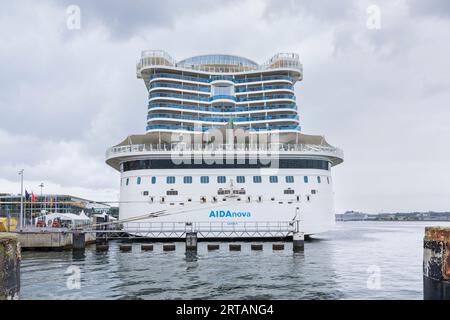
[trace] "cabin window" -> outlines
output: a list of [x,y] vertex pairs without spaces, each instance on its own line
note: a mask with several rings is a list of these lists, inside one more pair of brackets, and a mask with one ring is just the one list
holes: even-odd
[[272,183],[278,183],[278,177],[276,176],[270,176],[269,178],[269,182]]
[[208,184],[209,182],[209,176],[201,176],[200,178],[200,182],[203,184]]
[[183,182],[186,184],[192,184],[192,176],[186,176],[183,178]]
[[156,178],[154,175],[151,179],[151,183],[154,184],[156,184]]
[[304,176],[304,183],[308,183],[308,176]]
[[226,177],[224,176],[218,176],[217,179],[217,183],[221,183],[220,184],[226,183]]
[[319,176],[317,176],[317,183],[319,183],[320,185],[321,181],[321,177]]
[[286,176],[285,181],[286,179],[286,183],[294,183],[294,177],[292,176]]
[[176,180],[174,176],[168,176],[166,179],[166,183],[169,184],[174,184]]
[[137,177],[137,184],[140,185],[141,183],[141,177]]
[[237,176],[236,180],[238,184],[239,183],[245,183],[245,176]]
[[128,187],[129,182],[129,178],[127,178],[126,180],[126,184]]
[[253,176],[253,182],[256,183],[261,183],[262,179],[261,180],[261,176]]

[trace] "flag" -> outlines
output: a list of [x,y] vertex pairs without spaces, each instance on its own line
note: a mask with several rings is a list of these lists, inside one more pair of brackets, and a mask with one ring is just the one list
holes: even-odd
[[25,199],[27,202],[30,198],[30,195],[27,191],[26,189],[25,192]]
[[31,201],[32,203],[36,202],[36,198],[34,194],[34,192],[32,192],[31,197]]

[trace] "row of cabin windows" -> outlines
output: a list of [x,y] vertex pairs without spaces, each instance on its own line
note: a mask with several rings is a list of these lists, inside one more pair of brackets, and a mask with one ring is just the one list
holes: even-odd
[[[167,184],[176,184],[176,176],[169,176],[165,178]],[[183,176],[183,184],[192,184],[193,180],[192,176]],[[200,184],[209,184],[210,181],[209,176],[200,176]],[[222,184],[226,183],[228,177],[224,176],[217,176],[217,183]],[[246,181],[246,176],[236,176],[236,182],[240,184]],[[294,183],[295,181],[294,176],[285,176],[285,183]],[[262,176],[253,176],[253,183],[262,183]],[[278,176],[269,176],[269,183],[278,183]],[[309,183],[309,176],[303,176],[304,183]],[[154,175],[151,179],[151,184],[156,184],[156,178]],[[142,181],[141,177],[137,177],[136,181],[139,186]],[[317,175],[317,183],[321,183],[321,177]],[[129,178],[126,178],[126,185],[129,185]],[[329,177],[326,177],[328,185],[330,182]]]

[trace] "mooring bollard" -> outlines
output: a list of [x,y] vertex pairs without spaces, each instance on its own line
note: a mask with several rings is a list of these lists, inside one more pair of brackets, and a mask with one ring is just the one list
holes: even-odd
[[241,251],[241,245],[237,244],[230,244],[229,246],[229,250],[232,251]]
[[425,227],[423,265],[423,282],[424,300],[450,300],[450,228],[430,227]]
[[99,252],[107,252],[109,249],[109,245],[105,244],[107,245],[101,244],[97,244],[96,247],[96,251]]
[[132,250],[132,246],[130,245],[119,245],[119,247],[120,251],[125,252],[131,252]]
[[163,251],[175,251],[176,247],[175,244],[167,244],[163,245]]
[[207,247],[208,251],[218,250],[220,249],[220,245],[216,244],[208,244]]
[[72,249],[75,251],[81,251],[85,250],[85,234],[84,232],[76,231],[72,233]]
[[141,251],[153,251],[153,245],[143,245],[145,244],[141,245]]
[[293,251],[295,252],[299,252],[304,251],[304,233],[302,232],[294,232],[293,235]]
[[284,244],[273,244],[273,250],[277,251],[280,250],[284,250]]
[[251,250],[259,251],[263,250],[263,245],[261,244],[251,244]]
[[186,232],[186,251],[196,252],[197,250],[198,239],[197,238],[197,232]]
[[0,300],[18,300],[20,291],[20,271],[21,249],[16,235],[9,233],[0,233]]

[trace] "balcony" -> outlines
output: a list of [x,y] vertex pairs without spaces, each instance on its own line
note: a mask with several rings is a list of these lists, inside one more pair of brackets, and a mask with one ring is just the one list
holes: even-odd
[[238,99],[234,96],[228,95],[216,95],[211,97],[210,96],[209,101],[224,100],[230,100],[234,102],[238,101],[236,100]]
[[287,109],[296,110],[297,106],[294,104],[280,104],[265,106],[240,107],[236,107],[223,109],[224,108],[207,107],[189,106],[177,104],[169,104],[153,103],[149,103],[148,110],[159,108],[166,108],[183,110],[200,111],[210,112],[225,113],[249,112],[256,111],[268,111],[282,109]]
[[161,83],[155,82],[150,85],[150,89],[161,88],[171,88],[184,90],[199,91],[208,93],[210,92],[210,88],[208,87],[202,87],[186,85],[181,85],[170,83]]
[[159,78],[172,79],[182,80],[189,81],[205,83],[209,83],[210,81],[210,79],[209,78],[205,78],[189,76],[183,76],[178,74],[164,73],[156,73],[152,75],[151,75],[149,79],[151,80]]
[[238,102],[258,101],[281,99],[297,100],[296,99],[294,95],[272,95],[270,96],[266,96],[248,97],[240,97],[238,98]]
[[235,89],[237,93],[243,93],[259,91],[274,90],[289,90],[294,91],[294,87],[291,85],[265,85],[267,86],[253,87],[251,88],[239,87]]
[[197,121],[216,122],[228,123],[231,119],[235,122],[265,121],[268,120],[294,120],[299,121],[299,115],[285,115],[267,116],[245,117],[234,117],[236,118],[228,117],[224,117],[202,116],[193,116],[173,114],[159,113],[156,113],[147,115],[147,120],[154,119],[176,119]]
[[198,101],[209,102],[210,101],[210,97],[199,96],[191,95],[171,94],[172,93],[150,93],[149,95],[149,99],[158,98],[172,98],[177,99],[194,100]]
[[[170,125],[148,125],[146,129],[147,131],[154,130],[181,130],[193,132],[205,132],[214,128],[206,127],[194,127],[190,126]],[[275,131],[301,131],[301,126],[291,125],[293,126],[269,126],[258,128],[252,128],[242,127],[245,131],[252,132]]]

